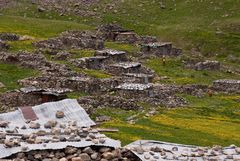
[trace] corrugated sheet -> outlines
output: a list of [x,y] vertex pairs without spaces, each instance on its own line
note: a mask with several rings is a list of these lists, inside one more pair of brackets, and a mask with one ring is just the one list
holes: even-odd
[[[44,126],[45,123],[50,120],[54,120],[58,121],[58,126],[62,123],[67,123],[70,121],[77,121],[77,127],[90,127],[96,124],[90,119],[88,115],[82,107],[78,104],[77,100],[73,99],[67,99],[57,102],[45,103],[41,105],[35,106],[32,108],[38,118],[35,122],[37,122],[42,126],[38,129],[33,129],[29,128],[29,124],[25,123],[25,120],[22,113],[20,109],[13,112],[5,113],[0,115],[0,120],[9,121],[10,123],[7,128],[0,128],[0,131],[4,132],[7,130],[12,130],[17,128],[18,134],[30,134],[37,131],[42,130],[47,131],[45,132],[50,132],[51,129],[45,129]],[[120,142],[106,137],[104,134],[96,133],[97,138],[103,138],[107,141],[103,144],[95,144],[91,141],[87,141],[83,138],[81,138],[81,141],[75,142],[63,142],[39,144],[27,144],[26,142],[22,142],[20,147],[5,148],[3,144],[0,144],[0,158],[4,158],[12,155],[21,151],[21,146],[27,146],[29,148],[28,151],[34,150],[55,149],[60,149],[64,148],[68,146],[80,147],[84,147],[93,145],[97,146],[100,145],[112,147],[121,147]],[[55,115],[57,111],[64,111],[65,117],[58,120]],[[46,135],[39,138],[48,139],[52,137],[52,135]],[[28,129],[20,129],[24,124]],[[13,136],[8,135],[7,138],[12,138]],[[70,137],[63,134],[60,134],[66,137]]]
[[95,144],[90,141],[80,140],[82,141],[76,142],[62,142],[43,144],[27,144],[22,143],[20,147],[6,148],[2,145],[4,144],[0,144],[0,158],[5,158],[17,153],[22,152],[21,148],[22,146],[27,147],[28,147],[28,151],[37,150],[52,150],[63,149],[67,147],[67,146],[78,147],[78,148],[92,146],[104,146],[116,148],[122,147],[119,141],[108,138],[106,138],[106,142],[103,144]]
[[[205,157],[207,157],[210,159],[214,159],[215,156],[212,153],[212,149],[210,148],[201,147],[197,146],[187,145],[178,144],[165,142],[150,140],[138,140],[126,146],[126,148],[130,149],[131,151],[143,161],[153,160],[157,161],[176,160],[190,160],[203,161],[207,159]],[[236,159],[236,158],[240,159],[240,155],[236,153],[234,148],[228,147],[226,147],[222,149],[226,152],[220,154],[216,157],[220,158],[217,160],[227,160],[228,155],[226,154],[232,154],[233,158],[232,160]],[[161,156],[161,153],[157,152],[155,152],[151,151],[151,148],[155,148],[157,147],[163,149],[166,154],[167,157]],[[204,158],[202,157],[197,157],[197,155],[191,155],[200,149],[205,149]],[[136,149],[136,148],[140,148],[139,147],[144,150],[144,154],[139,154]],[[179,150],[173,150],[173,148],[177,148]],[[174,159],[174,157],[176,157],[179,159]]]

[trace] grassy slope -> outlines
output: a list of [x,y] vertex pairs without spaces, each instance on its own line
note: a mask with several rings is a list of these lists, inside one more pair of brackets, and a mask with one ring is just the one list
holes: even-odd
[[[239,23],[239,0],[224,0],[188,1],[184,0],[166,1],[166,9],[160,9],[158,1],[136,0],[126,0],[121,4],[120,2],[116,9],[117,13],[110,12],[102,13],[103,18],[86,21],[88,25],[83,24],[83,18],[74,16],[65,16],[61,17],[54,13],[36,13],[36,6],[31,6],[26,10],[23,4],[17,9],[5,11],[6,16],[0,16],[0,32],[12,32],[35,37],[34,41],[51,37],[65,30],[72,29],[93,29],[90,24],[98,25],[101,22],[117,22],[128,28],[134,29],[141,34],[156,35],[161,39],[167,41],[173,41],[175,44],[184,48],[186,53],[191,53],[190,49],[195,48],[194,50],[199,51],[206,55],[218,54],[217,59],[224,61],[227,55],[232,54],[239,58]],[[183,96],[190,101],[189,108],[183,108],[171,110],[167,110],[159,107],[159,114],[151,118],[142,118],[144,114],[140,114],[136,125],[129,125],[125,122],[127,117],[136,114],[136,111],[124,111],[117,109],[108,109],[99,110],[100,114],[111,115],[114,119],[102,126],[109,127],[115,127],[120,129],[119,133],[108,134],[117,139],[121,139],[125,144],[136,139],[154,139],[188,144],[211,145],[215,144],[228,145],[232,143],[240,145],[239,130],[240,132],[240,108],[238,100],[240,96],[230,96],[221,94],[211,98],[205,97],[201,99],[190,96]],[[199,83],[209,84],[212,80],[222,78],[239,78],[238,76],[215,72],[195,72],[191,70],[183,69],[179,59],[172,59],[168,61],[166,66],[161,66],[160,60],[153,59],[145,63],[150,67],[156,70],[157,74],[170,76],[169,82],[175,82],[180,84],[191,83]],[[106,47],[133,52],[140,50],[134,46],[108,42]],[[31,41],[13,42],[12,52],[21,49],[25,49],[32,50],[31,45]],[[91,55],[91,51],[90,53],[76,51],[75,57],[79,57]],[[101,73],[94,71],[87,71],[91,74],[102,77]],[[86,94],[80,93],[73,93],[70,97],[82,96]],[[38,19],[32,18],[23,18],[24,12],[29,17],[38,17]],[[220,34],[216,34],[217,28],[223,32]],[[11,74],[14,78],[8,80],[16,82],[15,76]],[[93,7],[101,8],[101,4]],[[239,64],[235,63],[235,67],[239,67]],[[103,0],[101,2],[106,2],[110,0]],[[75,21],[69,21],[70,18]],[[0,80],[7,84],[6,81]]]
[[191,103],[188,108],[181,108],[168,110],[161,108],[156,116],[144,118],[142,113],[137,118],[136,124],[132,125],[127,123],[126,119],[130,116],[137,114],[136,111],[128,111],[128,112],[115,109],[105,109],[99,110],[100,114],[108,115],[112,116],[112,121],[106,123],[102,126],[117,128],[121,131],[118,133],[106,133],[111,137],[122,140],[124,145],[138,139],[152,139],[187,144],[207,146],[216,145],[214,144],[228,145],[233,144],[240,145],[240,139],[239,132],[240,128],[239,124],[240,110],[240,104],[234,99],[239,99],[239,96],[234,95],[234,96],[217,95],[212,98],[205,97],[200,99],[192,96],[186,96]]
[[0,62],[0,82],[2,82],[5,86],[5,88],[0,89],[0,93],[1,92],[8,90],[11,90],[19,88],[18,84],[17,83],[18,80],[21,79],[32,76],[37,74],[38,72],[31,69],[28,69],[16,66],[17,65],[5,64]]

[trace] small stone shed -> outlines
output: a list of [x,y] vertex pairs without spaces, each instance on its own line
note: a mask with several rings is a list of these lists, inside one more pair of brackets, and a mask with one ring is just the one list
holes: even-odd
[[138,99],[140,98],[153,97],[153,88],[151,84],[147,84],[131,83],[126,83],[122,84],[116,87],[117,93],[121,96],[128,98],[138,98]]
[[110,61],[119,62],[123,61],[127,61],[127,53],[124,51],[120,51],[112,49],[105,49],[103,50],[97,50],[95,54],[97,56],[107,56]]
[[145,54],[152,54],[158,56],[164,56],[162,55],[171,56],[176,56],[180,55],[182,51],[181,50],[181,49],[174,48],[171,42],[153,42],[155,43],[141,44],[141,52],[143,52]]
[[99,69],[103,68],[104,63],[108,60],[108,57],[106,56],[95,56],[93,57],[87,57],[76,59],[70,60],[70,62],[74,64],[76,66],[80,68],[93,69]]
[[46,88],[46,89],[31,87],[24,87],[26,88],[21,88],[20,91],[28,95],[34,95],[40,99],[42,103],[49,102],[57,101],[62,100],[67,98],[67,97],[66,93],[69,92],[73,91],[69,89],[58,89]]
[[127,73],[122,75],[124,75],[124,77],[132,79],[135,83],[140,83],[145,84],[152,83],[153,79],[154,79],[154,75],[152,74],[136,73]]
[[141,69],[141,63],[137,62],[122,62],[118,63],[112,64],[107,67],[109,72],[115,74],[131,73],[140,73]]

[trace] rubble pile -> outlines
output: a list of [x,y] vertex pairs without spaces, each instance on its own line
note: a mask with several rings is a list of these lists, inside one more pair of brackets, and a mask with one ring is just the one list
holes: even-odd
[[185,66],[188,68],[198,70],[196,71],[206,70],[215,71],[219,71],[221,66],[220,63],[221,62],[215,61],[205,60],[207,61],[203,61],[197,62],[193,61],[187,62]]
[[61,49],[97,49],[95,50],[103,49],[104,47],[104,42],[100,36],[95,33],[88,31],[68,31],[59,35],[59,37],[54,38],[50,38],[50,39],[37,42],[33,44],[34,46],[38,48],[56,49],[60,50]]
[[0,61],[2,61],[7,63],[20,64],[18,65],[28,68],[32,68],[41,71],[44,76],[44,74],[50,76],[50,75],[59,76],[73,76],[77,74],[65,65],[64,64],[60,64],[48,61],[45,57],[41,52],[27,53],[29,52],[20,52],[16,54],[1,52],[0,55]]
[[107,95],[95,96],[87,96],[81,97],[78,99],[78,103],[84,107],[86,107],[87,111],[91,113],[94,113],[94,110],[98,108],[109,107],[116,108],[120,108],[126,110],[138,110],[141,108],[137,103],[136,101],[132,99],[127,99],[122,97],[110,95],[105,94]]
[[110,160],[115,161],[123,160],[128,161],[140,161],[131,151],[124,149],[114,149],[106,147],[97,147],[93,146],[93,147],[78,148],[74,147],[66,147],[65,149],[57,150],[51,150],[35,151],[31,151],[27,153],[22,153],[14,154],[16,155],[10,157],[11,160],[17,159],[21,159],[21,161],[51,161],[49,160],[58,161],[93,161],[91,160],[98,161],[106,161]]
[[0,51],[3,51],[9,49],[9,45],[6,43],[0,40]]
[[5,41],[16,41],[20,39],[20,36],[17,35],[12,33],[0,33],[0,40]]
[[213,89],[217,91],[221,91],[231,93],[240,93],[240,80],[233,80],[224,79],[220,80],[217,80],[213,82]]

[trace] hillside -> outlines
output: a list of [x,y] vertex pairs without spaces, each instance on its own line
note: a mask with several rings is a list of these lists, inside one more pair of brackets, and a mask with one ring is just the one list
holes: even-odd
[[[35,52],[39,50],[32,43],[55,37],[66,30],[89,30],[94,31],[99,25],[111,23],[118,24],[124,28],[133,30],[139,35],[147,35],[156,36],[160,42],[173,42],[174,46],[183,49],[182,55],[177,57],[166,57],[166,64],[162,64],[162,57],[151,57],[146,59],[139,56],[140,45],[108,41],[104,42],[105,47],[127,52],[131,60],[140,62],[148,68],[154,71],[155,77],[153,83],[161,83],[167,86],[173,86],[202,85],[208,87],[213,85],[213,81],[221,79],[231,79],[240,80],[240,0],[174,0],[170,1],[166,0],[97,0],[83,1],[71,0],[67,3],[63,0],[58,1],[38,0],[34,1],[24,0],[0,0],[0,32],[14,33],[22,36],[26,35],[26,39],[19,41],[10,41],[6,43],[10,45],[8,52],[15,54],[21,51]],[[217,144],[225,146],[232,144],[240,145],[240,98],[239,93],[229,92],[213,92],[212,97],[206,91],[200,97],[191,93],[177,93],[176,97],[184,98],[188,103],[182,107],[169,108],[164,105],[153,105],[140,100],[136,104],[142,108],[138,110],[133,109],[127,110],[123,108],[113,107],[107,103],[107,107],[95,109],[91,117],[95,119],[99,116],[111,116],[110,120],[103,123],[101,127],[120,129],[118,133],[105,133],[113,138],[119,139],[126,144],[138,139],[159,140],[194,145],[211,146]],[[18,80],[41,75],[41,71],[16,64],[9,64],[5,62],[0,62],[0,81],[6,87],[0,89],[0,93],[4,94],[7,91],[20,88]],[[82,74],[88,77],[101,80],[107,78],[113,78],[114,74],[101,70],[79,68],[70,63],[70,59],[94,56],[95,49],[71,49],[67,50],[72,56],[63,60],[56,60],[45,50],[43,54],[47,61],[65,65],[78,74]],[[186,68],[184,62],[212,60],[217,61],[221,64],[221,70],[216,71],[206,70],[197,71],[192,68]],[[72,98],[99,97],[84,91],[75,91],[67,95]],[[109,92],[113,97],[118,94]]]

